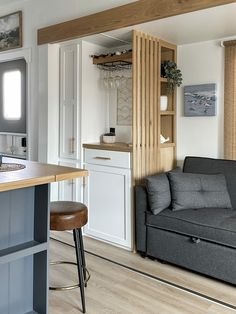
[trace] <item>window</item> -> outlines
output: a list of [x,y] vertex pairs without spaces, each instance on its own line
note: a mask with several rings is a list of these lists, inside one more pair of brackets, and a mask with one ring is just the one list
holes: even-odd
[[20,119],[22,114],[21,111],[21,73],[18,69],[14,71],[8,71],[3,74],[3,115],[4,119],[9,120],[18,120]]
[[0,132],[5,133],[26,134],[26,63],[24,59],[9,61],[0,63]]

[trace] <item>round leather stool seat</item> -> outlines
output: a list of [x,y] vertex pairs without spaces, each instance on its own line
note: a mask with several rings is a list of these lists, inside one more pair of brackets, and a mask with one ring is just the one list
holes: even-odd
[[56,201],[50,203],[50,230],[62,231],[67,230],[79,229],[85,225],[87,225],[86,224],[88,220],[88,212],[87,207],[83,204],[78,202],[66,201]]

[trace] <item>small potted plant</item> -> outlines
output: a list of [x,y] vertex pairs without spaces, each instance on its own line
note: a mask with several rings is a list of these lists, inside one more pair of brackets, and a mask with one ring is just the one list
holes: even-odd
[[162,77],[167,78],[167,90],[168,92],[172,92],[174,90],[175,86],[180,86],[182,83],[182,75],[181,71],[177,68],[177,64],[174,62],[170,60],[165,60],[161,65],[161,75]]

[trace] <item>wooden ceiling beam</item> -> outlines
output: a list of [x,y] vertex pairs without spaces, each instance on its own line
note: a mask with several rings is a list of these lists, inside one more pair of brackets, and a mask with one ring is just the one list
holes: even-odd
[[204,9],[235,2],[231,0],[142,0],[117,7],[104,11],[65,22],[38,29],[38,45],[59,42],[73,39],[109,31],[130,26],[177,15]]

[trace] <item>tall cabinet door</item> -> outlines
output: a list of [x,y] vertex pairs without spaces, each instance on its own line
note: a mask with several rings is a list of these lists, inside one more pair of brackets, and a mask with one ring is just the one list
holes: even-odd
[[78,79],[79,71],[78,67],[79,53],[79,49],[78,45],[74,44],[75,45],[63,46],[60,49],[60,142],[59,157],[62,158],[79,159],[79,128],[78,123],[79,119],[78,114],[79,116],[79,97],[78,92],[79,88]]

